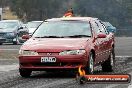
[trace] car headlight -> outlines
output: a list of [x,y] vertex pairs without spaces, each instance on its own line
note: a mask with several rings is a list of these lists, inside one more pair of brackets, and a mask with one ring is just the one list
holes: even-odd
[[34,51],[23,50],[19,50],[19,55],[38,55],[38,53]]
[[87,51],[83,50],[67,50],[69,51],[64,51],[59,53],[59,55],[78,55],[83,54]]

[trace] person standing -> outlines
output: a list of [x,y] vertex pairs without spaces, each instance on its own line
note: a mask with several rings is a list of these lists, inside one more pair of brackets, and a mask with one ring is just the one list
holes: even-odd
[[74,13],[73,14],[73,9],[71,7],[64,15],[63,17],[73,17]]

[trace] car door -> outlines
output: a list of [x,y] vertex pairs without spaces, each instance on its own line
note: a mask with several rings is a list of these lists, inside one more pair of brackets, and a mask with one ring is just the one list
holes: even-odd
[[107,59],[108,58],[110,53],[109,52],[111,47],[111,43],[110,38],[111,36],[107,31],[105,27],[101,22],[100,20],[95,21],[98,23],[100,29],[100,33],[106,34],[106,38],[100,38],[99,41],[100,42],[102,43],[102,48],[101,46],[102,49],[101,50],[103,51],[102,55],[103,59],[101,60]]
[[94,42],[95,55],[96,55],[95,58],[96,56],[95,60],[95,64],[102,61],[102,55],[103,51],[102,47],[104,47],[103,44],[103,42],[99,42],[103,39],[97,38],[97,36],[99,33],[99,27],[96,21],[91,21],[92,29],[94,34],[93,35],[94,38],[95,36],[94,40],[93,44]]

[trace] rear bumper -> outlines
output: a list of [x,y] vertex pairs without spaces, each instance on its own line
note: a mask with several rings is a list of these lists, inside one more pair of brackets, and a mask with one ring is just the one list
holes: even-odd
[[23,69],[36,70],[40,71],[38,70],[72,70],[76,69],[81,65],[85,66],[87,63],[87,57],[83,55],[78,55],[76,56],[64,56],[66,57],[62,56],[55,56],[57,60],[56,61],[56,62],[45,63],[41,63],[41,57],[43,56],[19,56],[19,61],[20,67],[18,68]]

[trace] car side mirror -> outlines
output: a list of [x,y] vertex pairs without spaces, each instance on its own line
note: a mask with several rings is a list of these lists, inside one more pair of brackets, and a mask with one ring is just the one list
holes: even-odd
[[30,38],[30,35],[26,34],[28,35],[24,35],[23,34],[22,39],[27,40]]
[[100,33],[102,34],[98,34],[97,37],[98,38],[106,38],[106,34]]

